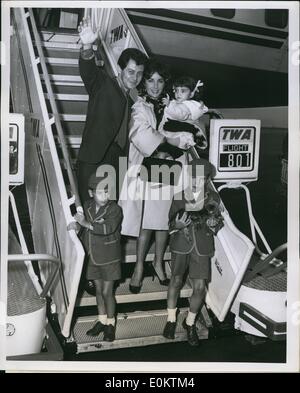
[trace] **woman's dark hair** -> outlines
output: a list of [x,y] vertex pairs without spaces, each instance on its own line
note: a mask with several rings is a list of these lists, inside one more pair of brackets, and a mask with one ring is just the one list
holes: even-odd
[[142,95],[145,94],[145,80],[149,79],[151,78],[153,74],[157,73],[164,79],[165,83],[165,91],[168,81],[169,81],[171,76],[168,68],[169,67],[162,63],[157,59],[155,58],[151,58],[146,62],[142,80],[137,88],[139,93]]
[[122,70],[126,67],[130,59],[134,60],[135,61],[137,65],[145,65],[148,59],[146,55],[139,50],[135,48],[126,48],[121,54],[118,60],[118,64]]
[[[197,82],[194,78],[187,76],[183,76],[175,79],[172,85],[173,85],[173,88],[180,87],[185,87],[189,88],[191,92],[194,90]],[[195,91],[194,96],[191,98],[195,100],[199,100],[202,98],[203,92],[203,87],[198,87],[197,91]]]

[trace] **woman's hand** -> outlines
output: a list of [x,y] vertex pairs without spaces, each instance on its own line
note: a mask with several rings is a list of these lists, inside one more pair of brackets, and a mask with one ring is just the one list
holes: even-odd
[[90,49],[98,37],[97,33],[94,33],[92,29],[91,22],[89,18],[83,18],[78,27],[79,36],[81,41],[83,45],[83,49]]

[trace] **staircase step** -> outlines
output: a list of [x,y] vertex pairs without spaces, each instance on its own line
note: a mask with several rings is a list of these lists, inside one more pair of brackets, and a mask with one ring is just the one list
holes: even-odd
[[85,122],[86,120],[86,115],[72,114],[60,114],[60,117],[62,121],[79,122]]
[[52,49],[52,48],[65,50],[72,51],[78,53],[81,47],[81,44],[79,43],[60,42],[54,41],[42,41],[41,44],[44,48],[48,49]]
[[[81,86],[77,84],[75,86],[71,85],[67,85],[64,83],[58,85],[52,83],[51,85],[53,93],[55,94],[74,95],[83,95],[84,97],[84,101],[86,101],[87,92],[83,84],[83,82]],[[46,86],[43,82],[43,87],[45,93],[46,91]]]
[[79,51],[77,50],[72,50],[65,48],[54,48],[44,47],[44,55],[49,58],[56,58],[73,59],[77,59],[78,61],[79,55]]
[[[85,115],[87,112],[88,101],[66,101],[56,100],[56,102],[58,113],[62,114],[66,113],[68,114],[81,115]],[[50,101],[46,98],[46,102],[47,108],[49,113],[53,113],[50,105]]]
[[53,65],[61,65],[65,66],[78,67],[78,58],[74,59],[67,58],[49,57],[45,57],[46,64],[47,63]]
[[[84,85],[80,76],[78,75],[72,75],[54,74],[49,74],[49,78],[53,83],[58,82],[67,82],[80,83],[83,85]],[[41,76],[42,81],[44,79],[42,75]]]
[[84,129],[85,123],[86,122],[68,122],[62,121],[61,123],[66,137],[69,138],[69,145],[75,147],[75,149],[78,144],[78,148],[81,143],[81,137]]
[[60,31],[56,31],[42,30],[40,31],[41,39],[42,41],[47,42],[57,42],[72,43],[79,44],[80,38],[79,40],[78,32],[70,33],[69,31],[67,32],[63,32],[60,28]]
[[79,66],[70,66],[66,64],[62,64],[56,65],[54,64],[46,63],[49,75],[53,74],[60,75],[64,75],[79,76],[80,78],[79,70]]
[[[182,323],[187,314],[187,308],[182,308],[178,317],[177,326],[174,340],[165,339],[162,335],[163,330],[167,320],[167,314],[166,310],[150,311],[139,311],[132,313],[118,315],[116,327],[116,340],[112,342],[107,342],[103,341],[103,332],[96,337],[87,336],[86,331],[90,329],[94,324],[97,316],[82,317],[77,319],[73,330],[74,338],[77,344],[77,353],[97,351],[130,347],[134,347],[177,342],[187,340],[185,330],[182,326]],[[200,339],[208,339],[208,328],[197,321],[197,332]]]
[[[78,75],[54,75],[48,74],[52,86],[69,86],[84,87],[84,83],[82,81],[81,77]],[[44,77],[41,73],[40,77],[43,83]]]
[[[65,134],[65,138],[67,145],[75,149],[79,149],[81,142],[82,139],[80,135],[80,137],[74,136],[66,136]],[[55,138],[58,144],[58,137],[55,137]]]
[[[126,241],[124,245],[124,247],[125,263],[131,263],[136,262],[136,238],[126,237]],[[152,243],[147,255],[145,261],[153,261],[154,259],[155,247],[155,243]],[[167,247],[167,249],[164,255],[164,260],[168,262],[171,258],[171,254]]]
[[[139,302],[160,300],[167,299],[167,295],[168,287],[160,285],[156,276],[152,282],[152,277],[145,277],[143,281],[141,292],[138,294],[132,294],[129,289],[130,278],[128,278],[117,287],[116,292],[116,300],[118,304],[125,303],[132,303]],[[81,298],[77,300],[76,306],[80,307],[83,306],[96,306],[96,297],[90,295],[86,292],[84,292]],[[189,298],[192,292],[192,288],[186,283],[183,287],[180,292],[180,298]]]
[[[54,97],[56,100],[65,101],[78,101],[82,102],[83,101],[87,102],[89,98],[90,97],[86,94],[56,94],[55,92]],[[48,99],[49,99],[49,97],[48,93],[44,93],[45,98]]]

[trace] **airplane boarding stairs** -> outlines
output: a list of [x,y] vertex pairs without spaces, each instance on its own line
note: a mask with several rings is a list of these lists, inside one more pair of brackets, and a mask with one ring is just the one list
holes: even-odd
[[[57,314],[61,333],[67,343],[76,343],[77,352],[86,352],[134,346],[149,345],[170,342],[161,335],[167,319],[166,306],[167,288],[159,285],[156,278],[145,277],[141,293],[134,295],[128,291],[129,276],[122,281],[116,289],[116,297],[119,308],[127,304],[131,305],[131,311],[118,313],[116,340],[110,343],[103,342],[101,334],[96,338],[88,337],[85,333],[92,325],[96,316],[83,316],[74,320],[75,310],[96,305],[96,298],[83,291],[79,290],[84,258],[83,248],[74,230],[67,230],[75,210],[80,208],[70,180],[70,168],[75,173],[75,164],[86,116],[88,97],[79,74],[78,63],[80,45],[76,31],[40,29],[39,38],[31,36],[35,29],[32,10],[16,9],[14,13],[14,33],[12,37],[12,53],[17,54],[19,61],[13,60],[12,78],[18,78],[17,82],[12,79],[11,88],[14,112],[24,112],[26,120],[26,137],[25,182],[32,227],[35,251],[56,254],[63,265],[56,285],[50,293],[52,301],[51,313]],[[228,312],[239,287],[254,250],[254,244],[234,226],[225,207],[223,214],[225,224],[216,237],[216,254],[212,261],[212,281],[209,286],[206,302],[219,320],[223,321]],[[208,329],[211,325],[211,321],[204,305],[197,324],[199,337],[203,339],[208,338]],[[123,266],[135,263],[135,239],[123,239],[125,243]],[[186,333],[180,325],[188,310],[185,305],[181,310],[174,342],[186,340]],[[187,306],[191,288],[187,281],[179,294]],[[101,56],[100,65],[109,64],[106,54],[101,46]],[[169,261],[171,256],[167,249],[165,256],[167,274],[170,275]],[[151,303],[161,300],[161,308],[151,310]],[[147,263],[153,260],[154,255],[152,247],[147,256]],[[41,267],[41,275],[47,277],[47,272]],[[229,282],[224,285],[222,280],[228,276]],[[67,157],[63,147],[64,143],[67,148]],[[149,305],[142,309],[145,302]],[[59,135],[62,128],[63,136]],[[223,278],[219,271],[223,272]]]
[[[57,123],[50,119],[56,115],[51,102],[51,96],[55,99],[58,115],[63,131],[72,169],[75,175],[76,160],[86,116],[88,96],[79,74],[78,63],[80,45],[77,32],[62,30],[51,31],[43,28],[39,32],[43,54],[38,51],[38,42],[33,36],[34,29],[31,10],[17,9],[15,13],[13,48],[18,50],[22,61],[14,65],[16,72],[13,77],[18,74],[18,83],[12,82],[13,107],[16,112],[23,110],[27,119],[26,156],[25,183],[31,219],[34,245],[36,252],[43,246],[50,249],[58,248],[61,254],[63,268],[59,279],[65,282],[65,289],[59,281],[51,294],[52,300],[52,312],[57,313],[62,334],[69,343],[77,342],[77,352],[82,352],[133,346],[147,345],[168,342],[162,335],[167,316],[166,309],[167,288],[159,285],[157,278],[145,277],[142,292],[136,295],[129,292],[129,277],[120,283],[116,291],[117,304],[150,302],[162,300],[161,309],[144,311],[138,305],[135,309],[140,311],[118,314],[116,340],[111,343],[103,343],[101,335],[95,339],[84,335],[94,322],[96,316],[80,317],[75,321],[71,319],[75,309],[96,305],[96,298],[85,292],[79,292],[80,274],[83,264],[82,246],[77,244],[73,251],[78,249],[76,278],[72,290],[77,294],[71,303],[70,294],[72,277],[68,278],[67,274],[71,260],[64,259],[62,248],[66,246],[63,238],[60,244],[60,234],[63,230],[61,221],[56,224],[57,234],[53,233],[50,223],[54,220],[60,221],[62,216],[57,210],[62,205],[60,201],[50,200],[56,191],[59,194],[52,170],[52,165],[46,160],[41,162],[41,157],[52,149],[46,144],[53,136],[57,157],[50,156],[52,160],[59,160],[60,166],[55,169],[56,176],[60,169],[60,187],[65,187],[64,196],[67,200],[67,208],[74,213],[74,198],[69,180],[66,161],[61,146]],[[136,243],[134,239],[125,239],[124,262],[134,264]],[[201,316],[202,323],[198,322],[198,332],[201,339],[207,338],[210,321],[207,311],[204,306]],[[29,91],[28,108],[24,111],[24,98],[19,95],[22,82]],[[174,342],[186,340],[186,332],[179,323]],[[48,208],[47,202],[54,205],[54,216],[44,218],[42,213]],[[187,282],[181,292],[181,298],[189,298],[192,289]],[[24,50],[25,44],[30,46],[35,59],[27,58]],[[42,88],[43,96],[37,101],[36,84]],[[48,134],[45,125],[49,116],[52,134]],[[187,307],[182,307],[180,315],[180,321],[186,316]],[[147,255],[147,262],[154,260],[153,249]],[[40,179],[41,177],[51,190],[45,191]],[[48,73],[48,76],[41,65],[43,55]],[[38,153],[41,145],[42,151],[36,159],[30,156]],[[42,278],[48,273],[40,266]],[[47,112],[40,109],[43,99]],[[32,72],[35,67],[36,62],[39,74]],[[171,259],[168,251],[165,255],[166,261]],[[66,236],[71,235],[65,224]],[[32,170],[33,164],[38,170],[35,174]],[[47,85],[47,79],[51,82],[51,90]],[[21,72],[25,75],[21,84]],[[170,274],[168,263],[165,270]],[[44,204],[38,209],[41,200]],[[68,218],[66,225],[71,218],[67,212]],[[38,225],[37,216],[42,223]],[[22,71],[18,68],[22,62]],[[36,194],[33,190],[37,187]],[[31,42],[27,39],[31,36]]]
[[[78,33],[69,34],[58,31],[41,30],[42,43],[53,90],[59,111],[71,158],[75,165],[76,159],[81,141],[81,137],[86,117],[88,95],[79,74],[78,63],[80,45],[78,41]],[[166,306],[167,288],[160,285],[157,278],[152,282],[152,277],[146,276],[143,283],[142,291],[137,296],[129,291],[130,278],[126,278],[116,289],[116,299],[118,304],[148,302],[159,300],[163,300],[162,310],[140,311],[118,314],[116,340],[112,343],[102,342],[102,332],[97,338],[89,337],[85,333],[95,321],[95,316],[79,317],[75,323],[73,330],[74,337],[79,352],[91,351],[168,342],[162,335],[163,328],[166,322]],[[134,264],[136,259],[135,252],[137,242],[133,239],[125,239],[124,262]],[[96,298],[85,291],[79,292],[75,307],[96,306]],[[198,327],[198,333],[200,338],[204,339],[208,337],[208,330],[206,325],[199,322]],[[186,340],[186,333],[179,322],[175,341]],[[181,298],[188,298],[191,294],[191,286],[187,283],[181,291]],[[153,248],[148,254],[146,262],[152,261],[154,257]],[[186,317],[187,309],[186,307],[181,310],[180,319]],[[210,321],[205,308],[204,309],[206,324],[210,325]],[[170,261],[170,253],[166,253],[165,260]],[[46,101],[49,96],[45,93]],[[139,310],[138,304],[135,309]],[[170,273],[170,268],[166,270]]]

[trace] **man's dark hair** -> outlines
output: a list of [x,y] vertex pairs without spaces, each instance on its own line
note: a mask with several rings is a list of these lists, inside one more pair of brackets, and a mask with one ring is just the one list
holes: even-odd
[[135,61],[137,65],[145,65],[145,64],[147,60],[147,56],[142,52],[138,49],[134,48],[126,48],[121,54],[118,60],[118,64],[122,70],[125,68],[130,60],[131,59]]

